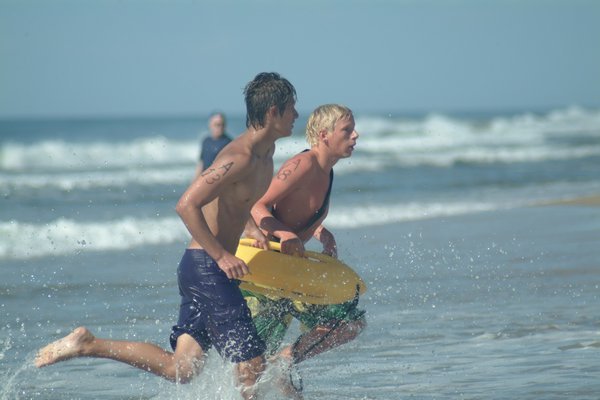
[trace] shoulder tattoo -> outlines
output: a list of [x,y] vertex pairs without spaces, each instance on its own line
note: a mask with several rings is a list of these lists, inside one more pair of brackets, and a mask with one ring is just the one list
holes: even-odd
[[215,168],[209,168],[200,174],[204,179],[207,184],[213,184],[218,181],[227,174],[232,167],[234,163],[230,162]]
[[298,167],[301,161],[300,159],[296,159],[287,163],[281,168],[276,177],[280,180],[286,180]]

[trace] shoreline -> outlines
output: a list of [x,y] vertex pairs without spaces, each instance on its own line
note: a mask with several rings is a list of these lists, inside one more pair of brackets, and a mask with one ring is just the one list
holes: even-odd
[[564,200],[550,201],[538,204],[542,206],[555,205],[566,205],[589,206],[600,206],[600,194],[595,195],[585,196]]

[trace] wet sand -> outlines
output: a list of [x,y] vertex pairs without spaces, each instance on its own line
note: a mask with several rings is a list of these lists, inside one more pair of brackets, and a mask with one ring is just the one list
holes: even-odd
[[573,205],[596,206],[600,206],[600,195],[591,195],[593,196],[588,196],[576,198],[566,200],[554,201],[541,204],[543,205]]

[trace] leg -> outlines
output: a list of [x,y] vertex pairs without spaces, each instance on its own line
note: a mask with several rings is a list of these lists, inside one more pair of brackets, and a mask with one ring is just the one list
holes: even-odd
[[39,351],[35,360],[36,367],[42,367],[73,358],[82,357],[91,357],[106,358],[125,363],[130,365],[153,373],[175,382],[186,383],[200,371],[203,355],[202,347],[189,335],[186,334],[179,336],[175,353],[169,352],[151,343],[101,339],[94,336],[90,331],[83,327],[79,327],[70,334],[46,346]]
[[276,386],[285,397],[286,398],[296,400],[303,400],[303,394],[302,396],[303,387],[302,380],[294,364],[292,363],[291,350],[289,351],[289,355],[283,355],[285,350],[269,358],[269,363],[274,365],[277,372],[273,381]]
[[281,357],[289,359],[295,364],[349,342],[357,337],[364,328],[366,323],[363,319],[352,321],[340,321],[333,328],[320,325],[315,327],[310,331],[300,336],[296,343],[292,346],[288,346],[281,351]]
[[241,362],[236,365],[236,376],[237,382],[241,387],[241,393],[245,400],[256,399],[256,390],[255,386],[259,378],[265,369],[265,360],[263,356],[257,356],[247,361]]
[[318,325],[308,332],[300,336],[294,345],[286,346],[277,356],[285,366],[284,370],[289,373],[289,377],[282,379],[277,383],[280,389],[286,396],[295,400],[302,400],[302,380],[299,378],[300,385],[293,383],[292,374],[295,365],[309,358],[346,343],[357,337],[366,324],[364,318],[352,321],[337,321],[334,326],[328,326]]
[[289,299],[275,299],[245,290],[241,290],[247,305],[250,310],[253,322],[260,337],[265,343],[267,347],[266,354],[267,357],[274,356],[278,350],[292,321],[292,316],[289,312],[291,306]]
[[282,357],[286,357],[296,364],[305,360],[346,343],[356,338],[366,325],[364,311],[357,309],[358,297],[354,300],[343,304],[325,305],[316,305],[294,302],[295,316],[309,331],[299,337],[293,346],[287,347],[280,353]]
[[291,358],[283,359],[276,354],[283,340],[289,326],[292,321],[292,315],[289,313],[291,309],[291,302],[287,299],[273,299],[250,291],[242,290],[247,305],[251,312],[252,318],[257,331],[261,339],[265,342],[267,347],[266,354],[268,357],[268,362],[278,363],[281,374],[275,377],[275,384],[286,398],[291,398],[295,400],[302,400],[303,398],[299,390],[291,384],[289,376],[291,365]]

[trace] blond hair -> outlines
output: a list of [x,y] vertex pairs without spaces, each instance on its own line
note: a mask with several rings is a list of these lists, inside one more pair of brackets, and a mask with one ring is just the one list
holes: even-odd
[[348,108],[342,105],[336,104],[326,104],[318,107],[313,111],[309,117],[306,127],[306,140],[312,147],[318,143],[319,133],[323,130],[327,130],[328,133],[333,132],[336,122],[341,119],[352,117],[352,111]]

